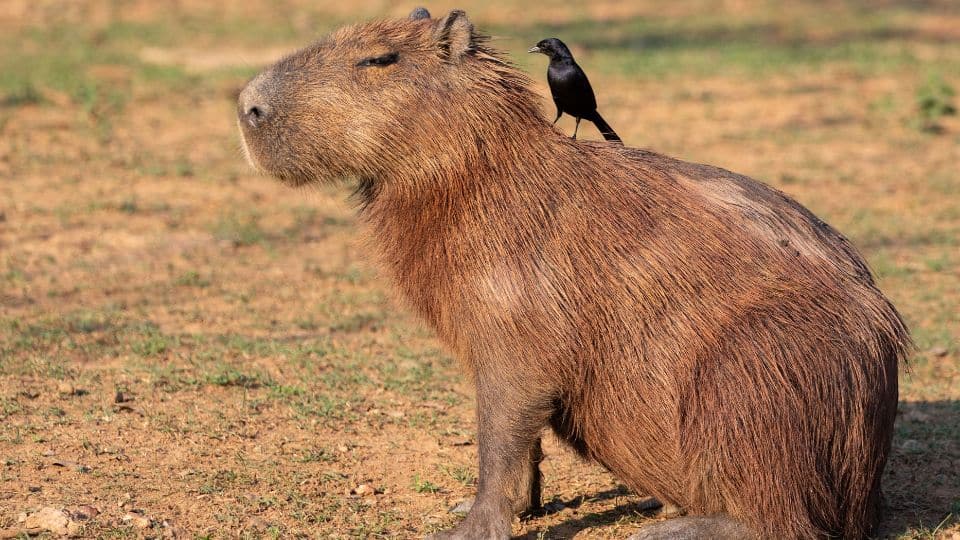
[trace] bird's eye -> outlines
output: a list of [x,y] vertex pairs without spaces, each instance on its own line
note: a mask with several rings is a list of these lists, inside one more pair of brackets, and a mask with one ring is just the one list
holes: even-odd
[[394,52],[378,56],[366,58],[357,63],[357,67],[365,67],[376,66],[381,67],[396,63],[399,57],[399,53]]

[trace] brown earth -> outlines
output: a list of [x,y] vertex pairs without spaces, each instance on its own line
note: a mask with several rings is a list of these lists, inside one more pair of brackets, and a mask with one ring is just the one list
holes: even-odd
[[[22,532],[21,516],[48,507],[86,514],[73,516],[83,537],[230,537],[413,538],[457,522],[446,509],[473,493],[476,462],[471,390],[426,329],[397,307],[357,243],[346,185],[291,190],[252,173],[242,161],[233,118],[235,93],[257,65],[342,21],[406,13],[411,8],[377,1],[358,7],[329,2],[247,3],[245,8],[181,1],[161,9],[155,2],[40,2],[11,2],[0,22],[7,35],[0,56],[0,294],[0,531]],[[722,166],[763,179],[795,197],[854,239],[915,332],[919,349],[902,377],[901,412],[885,485],[888,501],[881,535],[896,538],[960,538],[960,220],[960,121],[947,115],[928,131],[918,129],[917,99],[930,72],[958,87],[957,7],[950,2],[792,3],[788,9],[748,0],[721,2],[573,2],[556,9],[531,10],[527,3],[499,1],[459,4],[540,81],[544,67],[521,53],[546,33],[568,39],[593,80],[604,115],[629,144]],[[644,521],[662,517],[595,465],[586,464],[548,439],[544,494],[553,512],[516,523],[515,533],[531,538],[624,538]],[[64,48],[57,33],[77,39]]]

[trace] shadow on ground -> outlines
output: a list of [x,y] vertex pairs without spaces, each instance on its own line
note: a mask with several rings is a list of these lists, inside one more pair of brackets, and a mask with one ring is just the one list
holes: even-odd
[[[883,516],[876,532],[875,538],[897,538],[919,529],[936,530],[938,526],[945,527],[960,521],[960,401],[941,401],[937,402],[901,402],[893,445],[884,480],[886,502]],[[560,524],[527,535],[520,538],[571,538],[583,531],[594,527],[655,517],[661,509],[644,502],[631,501],[602,512],[579,515]],[[564,508],[576,509],[586,500],[605,500],[629,496],[629,492],[624,486],[590,495],[584,495],[560,502]]]
[[960,400],[901,402],[893,445],[883,484],[886,502],[884,514],[878,532],[880,538],[895,537],[910,528],[922,527],[934,529],[945,520],[944,525],[960,522]]
[[[548,527],[541,531],[533,532],[521,537],[529,540],[544,538],[572,538],[582,531],[601,526],[610,525],[627,520],[641,519],[656,516],[662,507],[653,498],[638,502],[634,500],[604,511],[579,515],[558,525]],[[624,485],[611,489],[605,490],[592,495],[582,495],[563,501],[553,501],[546,504],[547,513],[555,513],[558,505],[563,509],[577,509],[586,501],[599,501],[629,497],[631,493]]]

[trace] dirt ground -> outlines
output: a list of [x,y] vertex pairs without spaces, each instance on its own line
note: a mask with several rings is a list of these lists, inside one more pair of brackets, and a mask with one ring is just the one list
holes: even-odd
[[[61,526],[80,537],[274,538],[415,538],[458,522],[448,508],[474,493],[476,462],[472,391],[427,329],[397,306],[357,242],[348,186],[318,186],[296,191],[254,174],[242,160],[234,121],[235,93],[260,66],[344,22],[406,14],[414,5],[291,0],[280,2],[6,1],[0,17],[0,531],[0,539]],[[537,40],[555,35],[568,42],[593,81],[603,114],[629,144],[747,173],[789,193],[853,239],[912,328],[918,348],[901,376],[900,414],[885,482],[886,504],[880,538],[960,538],[960,120],[943,112],[960,84],[960,4],[948,0],[777,3],[758,0],[621,2],[608,0],[532,8],[522,1],[457,2],[521,66],[542,82],[545,60],[523,52]],[[629,493],[597,465],[582,462],[548,437],[544,493],[550,513],[515,523],[515,534],[527,538],[625,538],[643,522],[663,518],[642,494]],[[454,5],[427,4],[436,16]]]

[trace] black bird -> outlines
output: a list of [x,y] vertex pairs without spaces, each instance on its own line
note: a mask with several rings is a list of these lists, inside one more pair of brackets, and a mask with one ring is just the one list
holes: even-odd
[[585,73],[575,61],[567,46],[559,39],[551,38],[542,40],[534,47],[529,49],[528,53],[541,53],[547,55],[550,59],[547,76],[553,99],[557,107],[557,116],[554,125],[565,112],[576,118],[576,127],[572,138],[575,138],[582,118],[593,122],[607,141],[622,141],[615,132],[598,113],[596,100],[593,90]]

